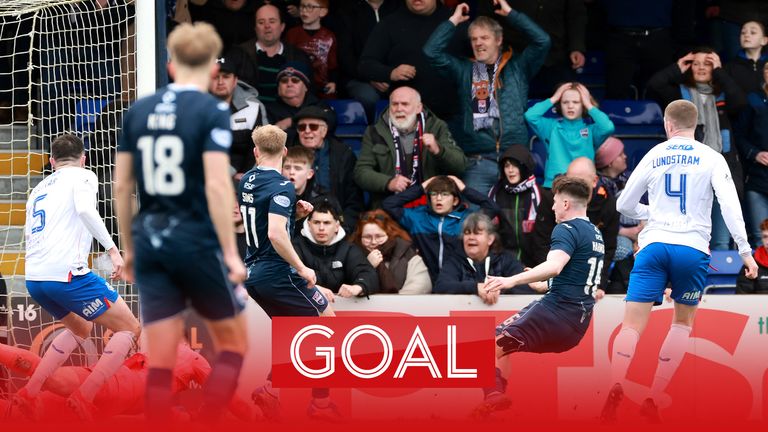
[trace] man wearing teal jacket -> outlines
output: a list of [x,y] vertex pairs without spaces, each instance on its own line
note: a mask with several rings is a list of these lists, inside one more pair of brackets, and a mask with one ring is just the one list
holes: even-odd
[[502,28],[496,21],[488,17],[478,17],[468,28],[475,59],[460,59],[448,54],[447,48],[458,24],[468,20],[469,7],[462,2],[449,20],[438,27],[428,41],[423,50],[431,65],[456,81],[460,111],[450,126],[454,137],[470,160],[463,178],[468,186],[486,194],[496,182],[499,174],[497,160],[506,148],[514,144],[527,145],[528,135],[523,117],[527,104],[529,82],[544,62],[551,43],[548,35],[525,15],[512,10],[505,0],[497,0],[500,7],[495,13],[506,18],[509,25],[527,36],[531,42],[521,53],[513,55],[512,49],[502,52]]

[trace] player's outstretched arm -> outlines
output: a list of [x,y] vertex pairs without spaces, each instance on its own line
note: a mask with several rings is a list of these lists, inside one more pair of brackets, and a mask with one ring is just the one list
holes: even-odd
[[735,242],[740,255],[747,266],[747,273],[750,269],[750,264],[754,264],[756,273],[757,267],[752,258],[752,251],[747,239],[747,234],[739,200],[735,186],[727,163],[722,155],[717,155],[717,160],[714,171],[711,178],[711,184],[720,205],[720,211],[728,229]]
[[88,231],[104,248],[108,253],[112,262],[113,268],[111,278],[115,279],[121,276],[122,270],[124,263],[119,251],[114,242],[97,210],[97,178],[92,172],[88,172],[86,181],[76,183],[73,192],[74,206],[79,218]]
[[133,194],[136,188],[135,177],[133,171],[133,155],[128,152],[119,151],[116,157],[116,165],[114,181],[114,204],[116,211],[122,247],[125,252],[125,255],[122,278],[130,282],[133,282],[133,246],[131,230],[133,215]]
[[229,278],[232,283],[238,284],[244,282],[246,275],[245,266],[238,252],[231,214],[231,210],[234,206],[234,190],[229,173],[230,160],[227,153],[218,151],[208,151],[203,153],[203,160],[205,180],[205,190],[209,214],[213,223],[222,251],[224,262],[229,271]]
[[528,284],[535,282],[545,281],[560,274],[562,270],[569,261],[571,256],[561,250],[551,250],[547,256],[546,261],[529,270],[510,277],[499,277],[489,276],[486,285],[486,292],[492,292],[510,288],[522,284]]
[[289,234],[287,230],[287,217],[269,212],[268,219],[268,237],[276,252],[290,265],[296,269],[300,276],[306,280],[309,288],[315,286],[316,281],[316,277],[313,270],[305,266],[296,252],[291,242]]

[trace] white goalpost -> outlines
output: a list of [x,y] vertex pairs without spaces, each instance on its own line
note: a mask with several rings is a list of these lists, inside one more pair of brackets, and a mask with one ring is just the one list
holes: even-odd
[[[50,142],[61,133],[74,133],[83,139],[87,150],[87,167],[95,172],[99,180],[99,211],[117,242],[118,229],[111,203],[111,182],[118,137],[123,115],[137,95],[155,91],[155,5],[153,0],[2,0],[0,4],[0,244],[0,271],[8,291],[4,294],[0,284],[0,342],[20,346],[41,355],[59,329],[54,320],[28,297],[24,283],[24,231],[26,198],[33,187],[51,171],[48,165]],[[95,361],[106,335],[96,333],[73,358],[73,364],[85,365]],[[92,269],[102,276],[109,276],[110,260],[101,256],[102,252],[95,243],[91,255]],[[115,282],[114,286],[137,313],[139,300],[132,286]],[[0,365],[0,396],[14,385],[7,372]],[[137,78],[137,65],[142,75]]]

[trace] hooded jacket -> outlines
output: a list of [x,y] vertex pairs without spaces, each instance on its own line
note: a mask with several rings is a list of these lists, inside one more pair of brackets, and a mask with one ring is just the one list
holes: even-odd
[[[491,251],[486,259],[488,260],[488,270],[487,275],[483,263],[473,263],[462,250],[461,253],[452,254],[443,267],[432,292],[439,294],[477,294],[477,285],[484,282],[487,276],[497,276],[508,277],[523,272],[523,266],[511,253],[504,251],[497,253]],[[502,294],[538,294],[526,284],[501,291]]]
[[[512,252],[516,258],[529,265],[532,263],[531,250],[533,246],[531,238],[536,218],[526,223],[534,213],[537,215],[541,206],[543,189],[535,182],[531,189],[517,193],[511,192],[511,187],[504,173],[504,166],[507,160],[513,160],[520,169],[521,183],[533,175],[535,167],[535,161],[527,147],[515,145],[508,148],[499,160],[499,170],[501,178],[489,193],[489,197],[496,203],[500,211],[498,234],[504,248]],[[538,197],[538,205],[532,210],[531,206],[535,204],[534,197]]]
[[378,292],[378,276],[375,270],[370,264],[363,252],[359,247],[344,240],[346,233],[341,227],[332,241],[327,245],[319,245],[314,239],[309,229],[309,224],[306,220],[300,236],[295,238],[293,243],[297,253],[304,264],[315,271],[317,278],[317,284],[332,291],[337,293],[342,284],[355,285],[360,285],[363,289],[360,296],[366,296]]
[[[461,253],[462,247],[459,237],[462,231],[462,225],[464,220],[471,212],[464,203],[460,202],[451,212],[445,215],[439,215],[434,212],[429,204],[408,208],[403,207],[408,203],[417,199],[425,194],[421,184],[414,184],[404,191],[390,196],[382,202],[383,209],[393,217],[410,234],[430,273],[430,277],[434,284],[442,266],[447,257],[453,254]],[[472,203],[480,206],[488,215],[492,219],[498,215],[498,206],[486,196],[468,187],[462,192],[462,196]]]
[[761,86],[763,82],[763,68],[768,60],[768,53],[763,53],[757,61],[748,58],[744,50],[740,50],[738,56],[726,65],[725,69],[737,84],[743,89],[744,93],[761,92],[762,90]]
[[530,40],[530,44],[519,54],[513,55],[511,50],[503,53],[494,90],[494,96],[499,105],[498,134],[488,129],[474,131],[472,103],[472,78],[473,60],[463,59],[450,55],[447,50],[450,42],[457,29],[450,21],[443,22],[434,32],[423,48],[424,54],[433,67],[456,82],[456,97],[461,107],[455,121],[451,123],[451,133],[467,155],[496,152],[498,143],[501,152],[512,145],[528,142],[528,133],[523,117],[527,104],[529,83],[545,61],[551,44],[549,35],[524,14],[512,10],[506,18],[507,24],[519,30]]

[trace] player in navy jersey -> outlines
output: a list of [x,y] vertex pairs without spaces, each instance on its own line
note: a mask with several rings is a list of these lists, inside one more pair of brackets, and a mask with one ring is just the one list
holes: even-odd
[[[303,263],[293,247],[290,236],[296,219],[302,219],[312,211],[312,206],[304,201],[296,201],[295,187],[291,181],[281,175],[283,159],[287,153],[285,145],[286,133],[276,126],[266,125],[255,129],[252,135],[255,146],[254,150],[257,166],[243,175],[238,190],[238,198],[246,232],[247,248],[246,264],[248,269],[248,277],[245,285],[249,294],[264,310],[269,316],[330,316],[334,314],[325,297],[315,286],[316,280],[315,272]],[[266,417],[275,419],[279,414],[278,390],[271,386],[271,372],[265,385],[253,392],[253,401],[261,407]],[[330,402],[328,389],[313,389],[313,401],[310,406],[309,416],[319,418],[338,418],[338,409]]]
[[[203,23],[180,25],[168,36],[169,72],[176,82],[136,102],[125,116],[116,162],[116,198],[123,246],[125,250],[125,274],[132,281],[135,266],[135,281],[139,289],[144,330],[147,334],[149,365],[145,403],[147,418],[157,421],[169,420],[172,397],[171,384],[176,356],[176,348],[183,335],[184,322],[181,313],[190,305],[203,317],[214,339],[218,353],[209,379],[204,387],[204,402],[199,412],[203,419],[214,419],[222,413],[236,387],[246,346],[245,320],[242,313],[246,294],[237,295],[235,286],[245,279],[245,269],[238,253],[231,219],[234,191],[229,174],[229,149],[232,139],[229,123],[229,106],[206,93],[211,79],[218,69],[215,61],[223,44],[211,25]],[[131,193],[138,187],[139,210],[134,220]]]
[[554,201],[553,208],[557,224],[551,235],[551,246],[545,262],[525,272],[509,277],[488,277],[486,292],[493,292],[527,283],[532,288],[546,293],[541,299],[533,302],[505,321],[496,328],[496,386],[484,390],[484,402],[472,413],[478,417],[484,417],[494,411],[508,408],[512,401],[505,395],[507,381],[503,376],[497,360],[507,355],[516,352],[554,353],[567,351],[579,344],[589,326],[595,301],[593,295],[599,286],[604,254],[604,243],[600,231],[587,218],[586,212],[591,193],[590,186],[582,180],[574,177],[559,177],[553,184]]

